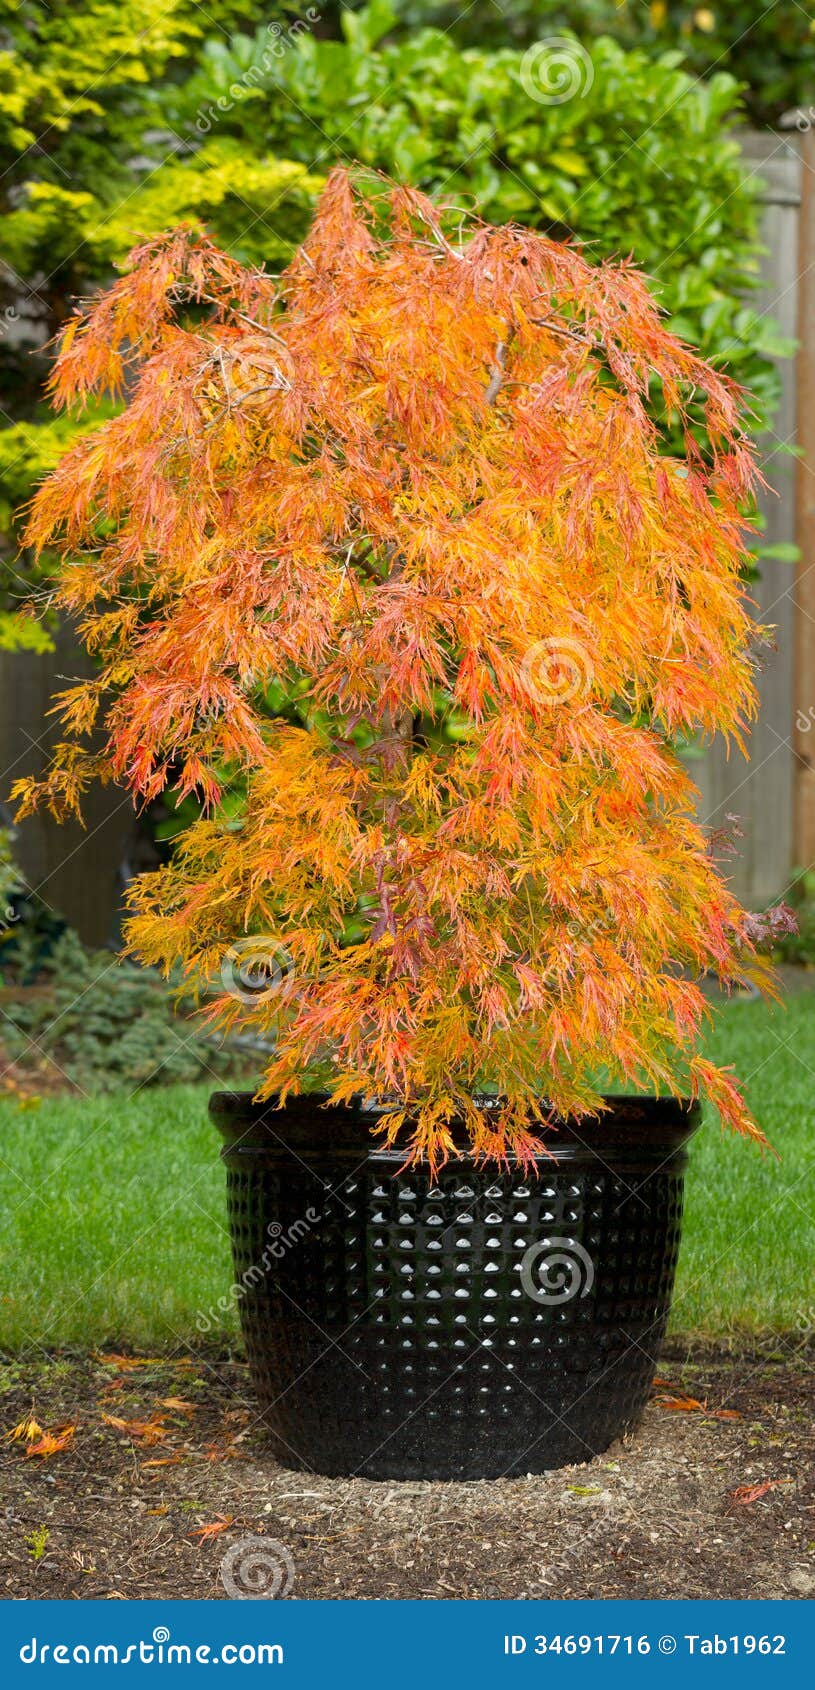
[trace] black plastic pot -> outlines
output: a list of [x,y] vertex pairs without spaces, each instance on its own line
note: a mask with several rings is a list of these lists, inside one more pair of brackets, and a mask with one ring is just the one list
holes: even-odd
[[279,1461],[325,1474],[395,1479],[467,1479],[522,1475],[589,1459],[636,1426],[644,1408],[667,1318],[679,1241],[686,1143],[698,1122],[698,1107],[669,1099],[617,1098],[601,1121],[563,1126],[548,1136],[558,1161],[540,1157],[536,1176],[475,1165],[465,1154],[447,1165],[433,1186],[426,1168],[402,1169],[402,1153],[374,1150],[376,1111],[324,1105],[318,1097],[293,1098],[283,1109],[253,1103],[248,1094],[216,1093],[209,1108],[223,1136],[238,1302],[252,1376]]

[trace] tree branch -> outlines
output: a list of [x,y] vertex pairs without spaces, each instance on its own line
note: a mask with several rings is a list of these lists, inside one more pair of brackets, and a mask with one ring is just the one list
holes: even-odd
[[485,397],[485,404],[494,405],[504,381],[506,366],[506,359],[516,332],[516,327],[514,323],[509,326],[506,339],[498,343],[493,370]]

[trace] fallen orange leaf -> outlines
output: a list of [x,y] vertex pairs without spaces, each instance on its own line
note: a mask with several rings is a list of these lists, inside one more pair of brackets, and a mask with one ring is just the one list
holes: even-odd
[[676,1412],[692,1412],[699,1411],[704,1412],[706,1408],[706,1403],[700,1401],[684,1395],[675,1395],[673,1396],[663,1396],[658,1399],[659,1406],[669,1411]]
[[163,1358],[138,1358],[116,1353],[99,1355],[96,1359],[103,1364],[115,1367],[119,1371],[128,1371],[147,1367],[164,1365]]
[[789,1483],[789,1481],[774,1480],[751,1485],[747,1484],[737,1487],[729,1492],[732,1506],[747,1506],[764,1496],[773,1488]]
[[76,1428],[75,1424],[54,1428],[53,1432],[46,1432],[38,1442],[29,1444],[25,1452],[26,1457],[40,1457],[46,1459],[67,1447],[73,1438]]
[[171,1396],[165,1399],[160,1399],[160,1405],[165,1408],[177,1410],[183,1412],[192,1413],[196,1412],[197,1405],[183,1398]]
[[165,1357],[136,1357],[114,1352],[102,1354],[96,1354],[95,1359],[98,1363],[113,1367],[122,1372],[152,1367],[192,1369],[198,1365],[194,1357],[169,1358]]
[[14,1440],[15,1441],[23,1439],[28,1442],[43,1437],[43,1429],[32,1416],[28,1416],[13,1428],[4,1434],[4,1441]]
[[657,1396],[656,1401],[658,1406],[670,1412],[700,1412],[720,1421],[733,1421],[742,1419],[740,1412],[733,1409],[710,1409],[706,1398],[701,1401],[673,1388],[671,1394]]
[[234,1516],[218,1515],[214,1521],[194,1530],[191,1535],[199,1537],[202,1541],[207,1541],[216,1537],[234,1523]]
[[180,1454],[175,1454],[162,1458],[154,1458],[141,1464],[143,1468],[157,1468],[180,1463],[183,1459]]
[[128,1430],[129,1434],[140,1441],[150,1445],[163,1441],[168,1435],[168,1429],[160,1422],[136,1422],[129,1423]]
[[161,1420],[155,1420],[145,1421],[136,1419],[128,1420],[117,1416],[113,1416],[103,1413],[101,1418],[104,1422],[125,1433],[132,1438],[148,1443],[156,1443],[167,1437],[168,1431]]

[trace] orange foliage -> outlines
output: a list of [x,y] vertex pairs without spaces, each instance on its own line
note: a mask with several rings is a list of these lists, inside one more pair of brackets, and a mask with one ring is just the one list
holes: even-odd
[[69,1447],[73,1439],[76,1428],[76,1424],[66,1424],[45,1432],[37,1442],[28,1442],[25,1452],[26,1457],[35,1457],[47,1459]]
[[28,1415],[20,1422],[4,1434],[2,1441],[16,1441],[23,1440],[28,1443],[33,1443],[41,1439],[44,1435],[43,1429],[32,1415]]
[[748,1506],[765,1496],[771,1489],[776,1488],[789,1484],[790,1480],[773,1480],[755,1484],[747,1484],[739,1486],[729,1492],[731,1506]]
[[132,1438],[148,1444],[152,1444],[163,1441],[167,1437],[168,1432],[162,1418],[154,1417],[147,1421],[137,1419],[129,1420],[124,1418],[103,1413],[101,1418],[105,1424],[125,1433]]
[[[540,1118],[602,1109],[594,1078],[707,1093],[733,1128],[760,1137],[730,1076],[692,1056],[705,1005],[694,977],[766,978],[741,911],[717,871],[692,812],[693,787],[671,744],[679,733],[741,737],[755,710],[748,610],[743,593],[744,505],[756,475],[734,388],[665,330],[642,277],[627,263],[590,265],[574,248],[513,227],[488,227],[440,212],[420,193],[333,172],[307,243],[279,280],[245,269],[184,228],[133,252],[127,274],[67,326],[53,381],[56,402],[67,404],[106,389],[125,395],[124,410],[68,452],[33,501],[27,543],[58,548],[64,562],[57,602],[77,615],[100,672],[61,697],[68,737],[45,781],[18,794],[64,813],[98,774],[123,783],[142,802],[172,784],[205,806],[169,867],[139,879],[132,892],[131,946],[145,960],[217,981],[231,945],[252,943],[269,958],[269,987],[248,1001],[224,988],[211,1011],[226,1028],[239,1023],[278,1040],[262,1094],[283,1096],[317,1080],[331,1096],[393,1099],[385,1130],[436,1166],[451,1149],[450,1121],[464,1116],[476,1154],[529,1156]],[[705,401],[712,458],[675,459],[645,410],[649,386],[658,380],[678,428],[691,390]],[[91,756],[80,742],[100,716],[107,748]],[[282,715],[268,708],[273,682],[298,701]],[[239,815],[220,807],[225,787],[245,792]],[[478,1106],[487,1090],[504,1099],[499,1111]]]
[[222,1514],[217,1516],[215,1520],[193,1531],[192,1535],[200,1538],[202,1543],[217,1537],[234,1523],[234,1517]]

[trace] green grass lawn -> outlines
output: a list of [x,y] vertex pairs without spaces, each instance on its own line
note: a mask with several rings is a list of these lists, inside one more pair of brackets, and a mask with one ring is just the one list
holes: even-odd
[[[30,1346],[132,1346],[142,1351],[200,1342],[196,1316],[213,1312],[231,1283],[218,1141],[206,1115],[207,1086],[178,1086],[144,1092],[132,1099],[114,1094],[89,1101],[62,1097],[46,1100],[36,1110],[21,1110],[12,1100],[0,1103],[0,1347],[14,1351]],[[783,1009],[750,1002],[732,1003],[719,1012],[707,1046],[714,1059],[732,1063],[745,1083],[752,1106],[782,1160],[762,1156],[751,1144],[724,1136],[709,1116],[693,1147],[687,1186],[686,1223],[673,1316],[673,1331],[713,1335],[805,1330],[815,1324],[815,998],[806,993]],[[216,1314],[212,1336],[235,1335],[233,1317]]]

